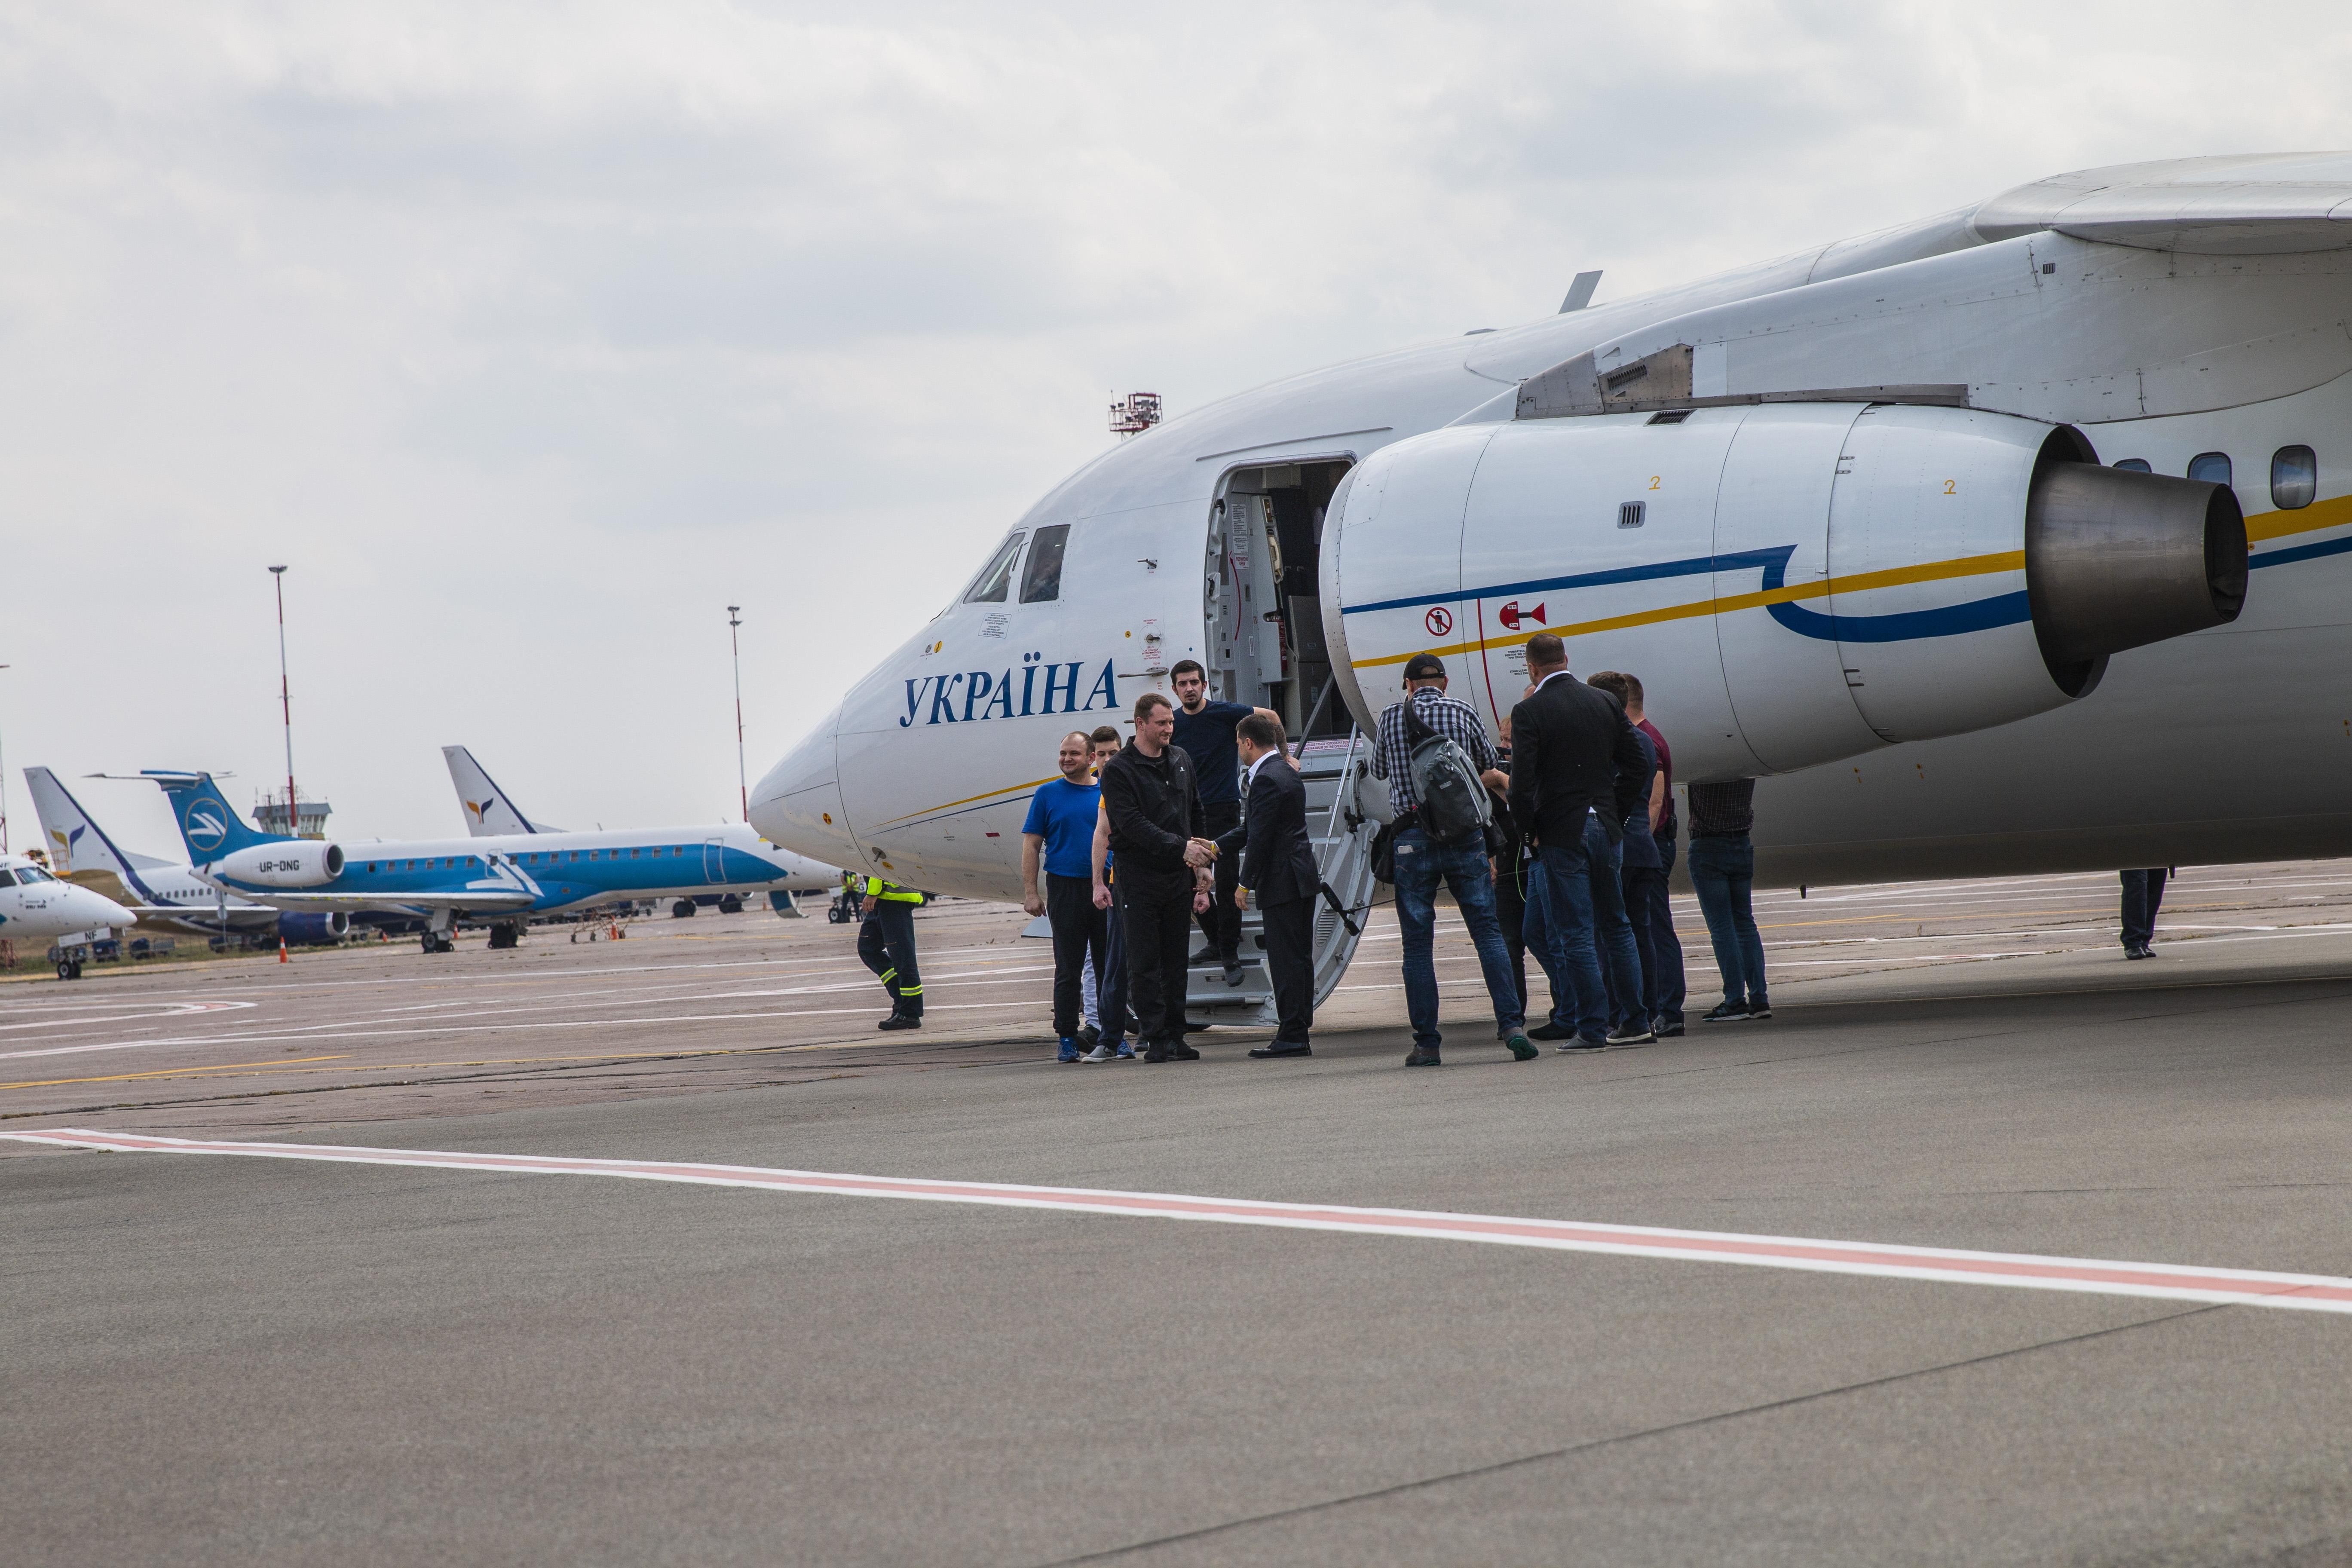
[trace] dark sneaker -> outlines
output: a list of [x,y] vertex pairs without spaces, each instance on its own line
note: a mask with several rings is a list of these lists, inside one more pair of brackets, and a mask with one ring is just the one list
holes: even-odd
[[1703,1016],[1700,1021],[1707,1023],[1738,1021],[1747,1021],[1751,1016],[1748,1003],[1744,1001],[1735,1002],[1727,999]]
[[1217,961],[1218,956],[1212,947],[1204,946],[1191,954],[1187,962],[1188,966],[1200,966],[1208,964]]
[[1223,963],[1223,977],[1229,987],[1237,987],[1244,984],[1244,972],[1237,959],[1227,958]]
[[1504,1041],[1516,1060],[1524,1061],[1535,1059],[1540,1055],[1539,1047],[1533,1044],[1527,1034],[1515,1032]]
[[1090,1049],[1099,1043],[1101,1031],[1097,1025],[1089,1023],[1082,1026],[1076,1037],[1080,1045]]
[[1623,1026],[1612,1032],[1607,1037],[1607,1044],[1613,1047],[1633,1047],[1652,1043],[1654,1039],[1654,1031],[1645,1026],[1635,1025]]
[[919,1029],[921,1026],[919,1016],[894,1015],[879,1022],[877,1026],[878,1030],[890,1031]]
[[1141,1059],[1147,1063],[1164,1063],[1175,1058],[1163,1045],[1155,1042],[1146,1049]]
[[1557,1048],[1563,1053],[1580,1053],[1597,1052],[1608,1049],[1610,1042],[1604,1037],[1594,1036],[1578,1036],[1560,1043]]
[[1062,1037],[1059,1042],[1058,1062],[1066,1064],[1082,1061],[1082,1053],[1076,1039],[1071,1037]]
[[1654,1038],[1661,1039],[1682,1037],[1685,1035],[1685,1026],[1681,1018],[1667,1018],[1663,1016],[1654,1021],[1653,1029]]
[[1181,1061],[1193,1061],[1201,1059],[1199,1051],[1180,1039],[1171,1043],[1167,1047],[1171,1058]]
[[2125,954],[2127,960],[2141,960],[2154,957],[2151,945],[2143,943],[2137,943],[2126,946]]
[[1769,1000],[1764,994],[1758,994],[1751,997],[1748,1004],[1748,1016],[1754,1020],[1769,1019],[1772,1016]]
[[1433,1047],[1426,1047],[1416,1046],[1404,1059],[1404,1065],[1409,1068],[1415,1067],[1436,1067],[1442,1065],[1439,1049]]
[[1554,1022],[1549,1022],[1527,1032],[1531,1040],[1549,1042],[1565,1040],[1574,1037],[1574,1028]]

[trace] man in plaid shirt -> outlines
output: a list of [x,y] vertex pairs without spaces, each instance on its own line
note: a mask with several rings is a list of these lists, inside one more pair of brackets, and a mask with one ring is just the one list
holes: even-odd
[[1476,949],[1495,1014],[1497,1035],[1519,1061],[1540,1054],[1524,1033],[1523,1011],[1496,910],[1493,874],[1482,837],[1454,847],[1437,844],[1426,835],[1414,816],[1418,804],[1409,765],[1412,748],[1405,703],[1430,730],[1457,744],[1481,772],[1500,780],[1495,750],[1481,719],[1468,704],[1444,695],[1447,680],[1442,659],[1423,652],[1408,660],[1403,673],[1407,698],[1381,714],[1373,757],[1373,776],[1386,780],[1400,828],[1394,844],[1396,905],[1402,938],[1403,979],[1415,1044],[1406,1066],[1440,1066],[1439,997],[1433,965],[1434,900],[1441,881],[1450,889]]

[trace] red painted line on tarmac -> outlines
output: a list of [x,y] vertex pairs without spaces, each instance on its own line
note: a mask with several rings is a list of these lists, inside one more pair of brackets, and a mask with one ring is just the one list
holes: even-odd
[[730,1165],[278,1143],[204,1141],[56,1128],[0,1134],[15,1141],[79,1149],[224,1155],[522,1173],[591,1175],[838,1195],[856,1195],[1465,1241],[1924,1280],[2352,1312],[2352,1278],[1975,1251],[1431,1211],[1297,1204],[1177,1194],[891,1177]]

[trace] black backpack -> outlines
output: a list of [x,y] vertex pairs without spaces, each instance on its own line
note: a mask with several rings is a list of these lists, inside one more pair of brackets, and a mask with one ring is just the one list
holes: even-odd
[[1433,842],[1450,848],[1486,841],[1492,816],[1490,797],[1473,762],[1456,742],[1439,734],[1420,717],[1410,696],[1404,704],[1407,736],[1411,745],[1409,770],[1418,801],[1418,825]]

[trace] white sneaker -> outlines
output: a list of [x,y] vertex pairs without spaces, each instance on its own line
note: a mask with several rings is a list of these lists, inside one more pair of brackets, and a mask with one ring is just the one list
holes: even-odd
[[1107,1062],[1113,1059],[1113,1050],[1110,1045],[1106,1042],[1097,1044],[1093,1050],[1078,1058],[1081,1063],[1097,1063]]

